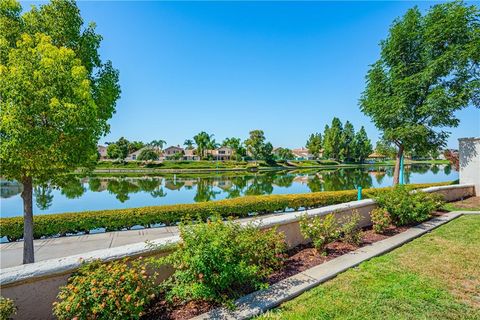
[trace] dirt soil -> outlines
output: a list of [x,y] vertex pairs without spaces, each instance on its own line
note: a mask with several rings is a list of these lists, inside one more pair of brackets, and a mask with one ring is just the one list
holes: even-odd
[[478,197],[471,197],[460,201],[452,202],[451,204],[458,208],[471,209],[480,208],[480,196],[476,196]]
[[[382,234],[377,234],[370,229],[362,231],[362,243],[358,246],[338,241],[331,243],[327,246],[327,255],[322,255],[310,244],[298,246],[286,252],[286,258],[282,269],[272,274],[267,281],[270,285],[301,272],[364,246],[387,238],[405,231],[408,227],[395,227],[391,226]],[[205,301],[192,301],[185,304],[177,303],[170,304],[160,298],[151,305],[146,315],[141,318],[144,320],[177,320],[188,319],[209,311],[219,305]]]

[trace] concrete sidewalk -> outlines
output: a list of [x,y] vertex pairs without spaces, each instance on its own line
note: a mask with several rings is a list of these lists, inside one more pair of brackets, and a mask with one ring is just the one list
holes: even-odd
[[[35,262],[68,256],[88,252],[93,250],[104,249],[140,242],[168,237],[178,234],[178,227],[161,227],[145,229],[113,232],[74,236],[34,240],[35,254]],[[23,242],[13,242],[0,244],[0,268],[6,268],[21,265],[23,257]]]
[[[178,234],[178,228],[173,226],[171,227],[164,227],[102,233],[74,236],[34,240],[35,254],[35,262],[56,258],[60,258],[101,249],[106,249],[125,245],[170,237]],[[23,242],[18,242],[4,243],[0,244],[0,268],[7,268],[15,266],[22,265],[23,259]],[[240,219],[242,221],[250,221],[259,218],[266,218],[276,214],[265,215]]]

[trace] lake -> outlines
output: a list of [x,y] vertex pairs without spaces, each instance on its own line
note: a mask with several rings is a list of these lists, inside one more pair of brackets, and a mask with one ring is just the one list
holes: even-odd
[[[58,185],[36,186],[34,190],[34,214],[45,214],[94,210],[137,207],[155,205],[201,202],[252,195],[281,194],[354,189],[358,186],[365,188],[391,186],[393,179],[393,167],[372,167],[325,170],[267,171],[255,172],[227,172],[196,174],[169,174],[154,176],[136,176],[82,177],[70,176]],[[428,183],[449,181],[458,179],[458,173],[448,165],[413,165],[405,167],[405,183]],[[23,209],[21,196],[22,186],[16,182],[1,180],[0,205],[2,218],[22,215]]]

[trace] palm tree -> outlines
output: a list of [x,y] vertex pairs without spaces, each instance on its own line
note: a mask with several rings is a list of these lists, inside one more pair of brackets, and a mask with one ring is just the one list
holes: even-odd
[[185,147],[186,145],[186,149],[190,150],[194,148],[193,146],[195,142],[194,141],[190,139],[186,139],[184,142]]
[[209,134],[203,131],[193,137],[194,141],[197,146],[197,150],[200,157],[204,158],[206,157],[206,153],[212,140],[214,135],[213,134],[209,135]]
[[159,151],[163,149],[163,148],[166,144],[166,142],[167,141],[159,139],[161,140],[153,140],[149,145],[153,147]]

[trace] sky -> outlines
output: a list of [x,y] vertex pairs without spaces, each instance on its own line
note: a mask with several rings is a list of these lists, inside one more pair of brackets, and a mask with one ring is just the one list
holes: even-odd
[[[405,13],[408,8],[418,5],[422,9],[426,9],[433,4],[428,2],[187,2],[80,1],[78,4],[85,22],[94,21],[103,40],[100,50],[102,58],[111,60],[120,73],[122,95],[117,104],[116,113],[110,121],[111,132],[99,142],[113,141],[123,136],[130,140],[150,141],[156,139],[166,140],[168,145],[180,145],[200,131],[212,132],[218,142],[230,136],[247,138],[250,130],[261,128],[272,145],[292,148],[304,146],[307,138],[313,132],[323,132],[324,127],[335,117],[352,122],[357,131],[363,124],[373,142],[379,138],[379,132],[367,117],[359,110],[358,101],[365,86],[365,76],[370,65],[379,58],[379,42],[387,36],[389,27],[394,19]],[[456,148],[460,137],[480,136],[480,110],[470,107],[457,113],[461,122],[459,128],[452,128],[447,147]],[[25,10],[31,3],[23,3]]]

